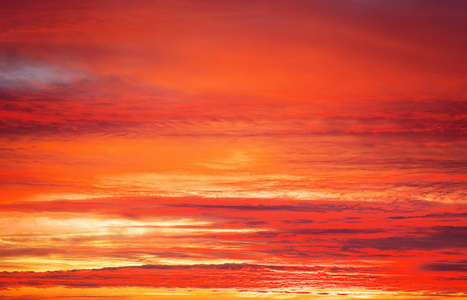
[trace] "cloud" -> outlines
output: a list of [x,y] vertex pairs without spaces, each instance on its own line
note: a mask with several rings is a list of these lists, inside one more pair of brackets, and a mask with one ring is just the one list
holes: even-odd
[[[124,286],[190,288],[235,288],[253,291],[258,289],[278,289],[285,284],[302,289],[307,287],[316,288],[312,283],[331,288],[336,281],[343,288],[390,286],[408,290],[406,274],[417,274],[434,253],[456,259],[460,255],[454,251],[465,249],[465,228],[461,226],[445,226],[446,213],[458,213],[460,206],[422,201],[404,203],[324,201],[299,201],[287,199],[234,199],[190,197],[184,198],[158,197],[115,197],[74,200],[30,201],[0,205],[0,210],[4,212],[1,240],[8,264],[3,267],[9,270],[37,270],[108,267],[101,270],[84,270],[55,272],[49,276],[45,273],[5,273],[6,281],[4,287],[29,286],[64,286],[73,287]],[[406,219],[392,219],[388,216],[423,216],[431,214],[432,218],[417,218],[416,224]],[[436,284],[424,278],[434,286],[445,284],[445,279]],[[256,278],[245,283],[242,278]],[[120,268],[126,265],[139,265],[134,267]]]
[[19,90],[24,91],[29,89],[38,90],[64,85],[69,85],[90,78],[90,75],[82,71],[75,69],[69,69],[56,65],[52,65],[48,62],[28,61],[11,61],[9,57],[0,57],[0,89],[12,91]]
[[25,256],[33,257],[37,258],[38,257],[49,256],[54,254],[67,252],[66,250],[54,248],[46,248],[30,247],[32,248],[24,247],[20,247],[5,245],[0,245],[0,255],[3,259],[7,259],[12,257]]
[[[455,142],[466,133],[465,113],[467,109],[465,99],[434,99],[428,98],[406,99],[401,97],[376,101],[345,99],[337,101],[321,101],[310,103],[303,101],[287,101],[284,105],[284,98],[273,99],[263,96],[226,93],[190,93],[140,81],[125,73],[103,74],[47,58],[41,58],[16,50],[0,48],[0,95],[0,107],[5,111],[0,118],[0,131],[6,135],[21,135],[105,134],[122,135],[133,134],[147,136],[240,136],[244,137],[261,136],[310,136],[322,134],[336,136],[343,134],[352,136],[369,135],[390,135],[392,140],[414,135],[434,135]],[[250,164],[252,159],[251,152],[236,150],[230,155],[195,163],[206,168],[230,170]],[[460,164],[455,160],[449,159],[439,160],[423,157],[410,160],[391,160],[392,164],[406,169],[428,164],[448,168],[459,168]],[[387,164],[385,159],[373,159],[371,166]],[[364,168],[366,161],[360,161]]]
[[425,250],[427,251],[441,249],[448,249],[467,248],[467,227],[461,226],[438,226],[436,227],[428,228],[421,234],[417,234],[401,236],[394,236],[382,238],[368,239],[351,239],[345,242],[342,248],[344,250],[371,248],[383,250],[396,250],[400,251],[419,250]]
[[[385,229],[378,229],[372,228],[374,229],[360,228],[361,229],[353,228],[352,229],[346,228],[342,228],[322,229],[301,228],[299,229],[293,229],[289,231],[299,235],[311,235],[315,236],[324,235],[347,235],[372,234],[385,232]],[[288,230],[285,231],[289,232]]]
[[[147,265],[131,267],[95,269],[91,270],[80,270],[45,272],[38,273],[32,272],[6,272],[0,273],[2,280],[1,288],[12,288],[26,286],[44,287],[61,286],[76,288],[105,287],[134,286],[144,287],[185,288],[231,288],[252,291],[260,289],[268,289],[281,291],[284,283],[289,281],[288,290],[302,290],[306,287],[312,287],[305,282],[323,274],[327,273],[331,280],[336,276],[332,275],[337,272],[341,278],[346,272],[369,272],[371,269],[347,268],[342,269],[336,268],[330,270],[326,267],[317,266],[313,267],[284,266],[243,264],[221,264],[217,265]],[[333,283],[343,287],[350,282],[342,281],[338,283]],[[324,285],[329,287],[330,281]]]
[[[121,287],[180,288],[211,289],[233,289],[243,292],[259,292],[266,291],[278,293],[292,293],[302,294],[307,290],[324,290],[328,293],[356,288],[375,289],[382,284],[399,284],[402,288],[398,291],[409,292],[416,288],[423,289],[426,283],[437,285],[436,281],[414,281],[409,285],[402,284],[408,280],[407,276],[392,276],[390,280],[381,274],[381,268],[371,267],[362,268],[354,267],[300,266],[241,264],[200,265],[182,265],[175,266],[161,265],[146,265],[130,267],[64,271],[33,273],[35,272],[4,272],[0,274],[2,288],[15,288],[27,286],[44,288],[58,286],[64,286],[70,288]],[[443,283],[449,284],[450,290],[462,293],[461,288],[455,287],[456,281]],[[437,295],[446,295],[450,292],[438,291]],[[316,280],[319,280],[319,284],[315,284]],[[388,292],[392,287],[387,287]]]
[[78,288],[131,286],[167,288],[230,289],[267,295],[267,291],[333,296],[335,290],[416,293],[425,295],[466,293],[459,274],[464,272],[463,252],[466,248],[465,205],[467,115],[465,5],[459,1],[310,1],[306,0],[210,1],[97,1],[19,0],[2,3],[0,46],[0,251],[2,270],[26,270],[42,272],[1,272],[0,284],[3,288],[64,286]]
[[423,269],[431,271],[452,272],[467,272],[467,263],[466,259],[461,261],[442,261],[426,263],[422,266]]

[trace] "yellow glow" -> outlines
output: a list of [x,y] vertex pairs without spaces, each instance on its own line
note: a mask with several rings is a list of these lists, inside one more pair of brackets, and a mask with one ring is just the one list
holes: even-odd
[[211,224],[205,221],[196,221],[188,219],[170,220],[171,221],[161,220],[138,221],[119,219],[107,219],[97,216],[92,217],[92,215],[87,214],[80,218],[78,214],[56,214],[52,213],[30,214],[17,214],[11,213],[3,215],[0,219],[0,226],[2,229],[2,234],[19,234],[32,233],[36,234],[45,233],[68,233],[73,235],[80,234],[100,235],[113,233],[126,234],[142,234],[149,231],[156,232],[182,232],[186,230],[190,232],[203,229],[177,228],[169,228],[177,226],[202,226]]
[[[461,300],[466,299],[460,295],[439,296],[421,295],[417,292],[400,294],[396,292],[367,291],[355,290],[317,290],[309,291],[311,294],[301,295],[292,293],[268,292],[240,292],[233,290],[215,290],[217,291],[202,289],[159,289],[128,287],[97,288],[85,289],[73,289],[62,287],[39,288],[23,287],[17,289],[3,290],[2,295],[8,297],[28,297],[33,294],[35,299],[56,299],[60,300],[71,299],[81,299],[84,297],[99,297],[99,299],[123,299],[138,300],[155,299],[188,300],[214,300],[218,299],[227,300],[249,299],[253,300],[268,299],[283,299],[306,300],[310,299],[317,300],[321,299],[325,300],[362,299],[387,300],[423,300],[427,299],[448,300]],[[317,293],[327,293],[327,295],[320,295]]]

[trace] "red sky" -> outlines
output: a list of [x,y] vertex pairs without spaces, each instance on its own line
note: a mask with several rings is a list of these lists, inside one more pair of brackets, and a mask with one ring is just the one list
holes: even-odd
[[238,1],[205,0],[187,1],[60,1],[0,1],[0,293],[8,299],[65,299],[87,297],[106,297],[130,299],[236,299],[240,298],[343,299],[453,299],[467,296],[467,184],[467,34],[467,2],[450,0]]

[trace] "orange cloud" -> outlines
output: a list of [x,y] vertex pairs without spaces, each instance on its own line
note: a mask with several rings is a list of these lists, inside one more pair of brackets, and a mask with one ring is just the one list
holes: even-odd
[[466,67],[466,5],[461,1],[365,1],[357,0],[335,1],[220,1],[92,1],[20,0],[2,4],[0,45],[0,255],[1,287],[12,297],[26,298],[28,293],[59,297],[101,296],[111,288],[128,293],[181,297],[217,297],[207,290],[221,290],[223,298],[254,297],[284,298],[371,297],[376,299],[465,296],[466,200]]

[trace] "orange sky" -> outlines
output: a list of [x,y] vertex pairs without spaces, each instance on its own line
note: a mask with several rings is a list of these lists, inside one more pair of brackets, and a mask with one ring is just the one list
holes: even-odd
[[467,5],[463,0],[428,1],[424,0],[234,1],[209,0],[185,1],[0,1],[0,272],[0,292],[13,300],[21,297],[50,298],[110,296],[109,289],[125,298],[218,299],[250,298],[345,299],[364,297],[375,299],[440,299],[466,296],[467,245],[466,150],[467,85],[466,36]]

